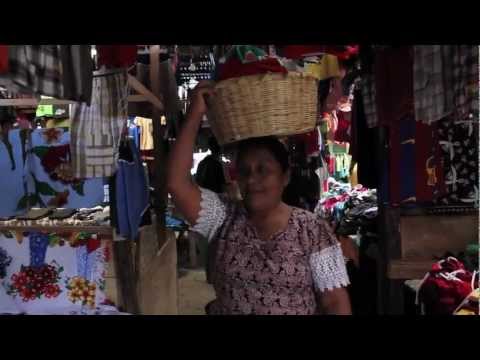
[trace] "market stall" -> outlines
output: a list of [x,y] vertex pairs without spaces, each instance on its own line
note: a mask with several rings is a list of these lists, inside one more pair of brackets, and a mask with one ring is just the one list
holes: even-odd
[[[106,314],[123,312],[134,313],[176,313],[176,271],[175,240],[165,229],[165,212],[162,206],[161,173],[150,182],[149,173],[142,163],[139,140],[140,123],[128,118],[127,108],[148,102],[154,123],[160,124],[165,105],[159,100],[159,46],[151,47],[153,93],[132,74],[128,73],[137,61],[137,46],[97,46],[93,56],[91,46],[19,46],[8,46],[8,69],[2,71],[0,83],[3,87],[1,99],[2,143],[0,162],[2,169],[2,203],[1,207],[2,289],[15,304],[17,313],[59,313]],[[155,162],[163,161],[160,133],[152,131],[150,135],[157,142]],[[150,215],[150,185],[156,188],[155,215]],[[110,107],[103,107],[103,103],[111,103]],[[27,65],[29,73],[22,72]]]

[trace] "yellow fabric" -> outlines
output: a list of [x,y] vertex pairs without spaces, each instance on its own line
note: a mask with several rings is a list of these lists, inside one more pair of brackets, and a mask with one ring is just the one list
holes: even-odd
[[358,164],[355,164],[351,173],[350,180],[351,186],[354,187],[357,185],[358,185]]
[[71,126],[71,119],[63,119],[59,120],[55,119],[48,119],[46,123],[46,128],[70,128]]
[[153,126],[152,119],[148,118],[138,117],[136,117],[134,121],[139,126],[141,130],[140,143],[140,149],[143,150],[151,150],[154,148],[153,131]]
[[311,75],[317,78],[318,80],[322,80],[334,77],[340,77],[341,75],[337,56],[327,54],[323,56],[318,64],[306,64],[306,73]]

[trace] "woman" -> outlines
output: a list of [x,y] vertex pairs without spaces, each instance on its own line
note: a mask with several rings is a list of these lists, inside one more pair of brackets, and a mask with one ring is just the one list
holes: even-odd
[[273,138],[262,138],[243,141],[238,146],[237,164],[238,180],[243,200],[239,202],[228,201],[225,197],[199,187],[191,181],[190,171],[195,140],[202,118],[207,110],[205,97],[215,95],[212,87],[206,82],[199,84],[193,93],[192,101],[186,121],[169,158],[168,173],[168,188],[178,209],[193,227],[191,231],[197,231],[215,243],[213,283],[217,298],[209,307],[209,314],[315,314],[320,310],[326,314],[351,314],[350,302],[345,287],[349,282],[341,249],[331,230],[325,222],[310,212],[289,206],[282,202],[282,194],[289,181],[288,153],[281,143]]

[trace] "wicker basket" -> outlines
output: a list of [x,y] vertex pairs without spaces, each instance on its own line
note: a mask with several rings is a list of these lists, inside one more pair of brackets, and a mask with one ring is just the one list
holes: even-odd
[[317,118],[317,80],[310,76],[292,72],[287,74],[274,73],[241,77],[221,81],[215,85],[216,95],[210,102],[208,118],[212,130],[220,145],[226,144],[253,137],[270,136],[284,136],[308,132],[314,129]]

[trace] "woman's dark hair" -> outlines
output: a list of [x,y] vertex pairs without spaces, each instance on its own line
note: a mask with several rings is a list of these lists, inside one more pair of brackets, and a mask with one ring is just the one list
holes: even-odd
[[274,157],[280,165],[283,173],[287,172],[289,168],[289,154],[286,148],[277,138],[270,136],[266,137],[251,138],[238,142],[236,147],[237,149],[237,163],[247,151],[253,148],[262,148],[268,150]]

